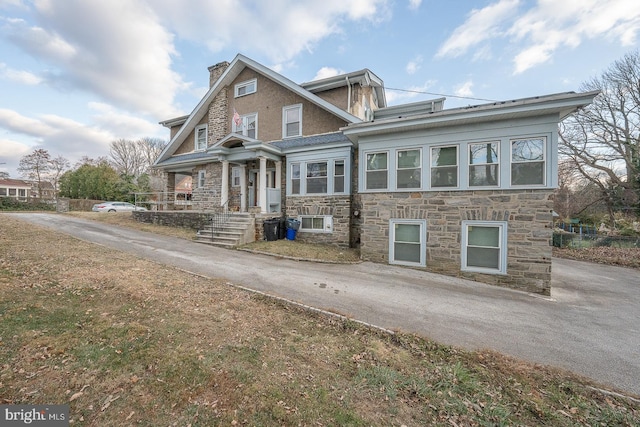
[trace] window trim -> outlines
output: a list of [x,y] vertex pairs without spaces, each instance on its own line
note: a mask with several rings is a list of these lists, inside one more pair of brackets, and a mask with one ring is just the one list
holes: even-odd
[[[257,78],[256,78],[238,83],[234,86],[234,98],[236,98],[252,94],[257,92]],[[253,83],[253,90],[251,91],[246,91],[245,93],[239,94],[240,89],[245,88],[252,85]]]
[[[194,151],[203,151],[207,149],[207,133],[208,135],[207,128],[207,124],[197,125],[194,131]],[[201,145],[198,136],[200,130],[204,130],[204,143],[202,147]]]
[[[548,147],[548,138],[545,136],[522,136],[524,137],[509,138],[508,143],[510,159],[509,166],[509,173],[510,185],[515,188],[534,187],[547,187],[547,173],[548,153],[547,155]],[[530,140],[540,139],[543,142],[542,153],[542,161],[522,161],[514,162],[513,157],[513,144],[515,141]],[[527,163],[542,163],[542,182],[538,184],[537,183],[517,184],[513,184],[513,168],[514,164],[525,164]]]
[[[333,233],[333,216],[329,215],[300,215],[296,218],[300,221],[300,226],[299,231],[305,233],[328,234]],[[320,218],[323,220],[321,229],[317,228],[303,228],[303,219],[315,219]]]
[[[427,221],[424,219],[407,219],[393,218],[389,220],[389,239],[388,260],[389,264],[411,266],[426,267],[427,263],[426,262],[427,226]],[[420,225],[420,239],[419,243],[420,249],[420,262],[412,262],[399,260],[395,260],[395,224]]]
[[[486,274],[503,275],[507,275],[507,243],[508,223],[504,221],[462,220],[461,247],[461,271],[482,273]],[[483,267],[467,266],[468,226],[491,227],[499,228],[499,268],[497,269]]]
[[[500,140],[488,140],[486,141],[471,141],[466,143],[467,153],[467,186],[469,190],[472,190],[486,188],[497,188],[501,187],[501,150],[501,145]],[[471,185],[471,168],[475,166],[486,166],[489,165],[496,165],[497,177],[495,185]],[[483,163],[471,164],[472,157],[471,152],[471,147],[475,145],[485,145],[488,144],[496,144],[497,161],[493,163]]]
[[[284,106],[282,110],[282,138],[284,139],[289,138],[293,138],[302,136],[302,123],[303,115],[302,117],[303,109],[303,104],[296,104],[294,105]],[[299,114],[298,131],[296,135],[287,135],[287,125],[289,124],[287,121],[287,111],[297,109]]]

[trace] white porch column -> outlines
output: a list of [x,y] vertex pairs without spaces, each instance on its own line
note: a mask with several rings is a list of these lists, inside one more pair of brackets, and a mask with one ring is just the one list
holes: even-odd
[[261,209],[261,213],[268,213],[267,206],[267,178],[266,167],[267,159],[264,157],[260,157],[259,182],[259,204]]
[[220,205],[222,206],[228,202],[229,194],[229,160],[222,160],[222,177],[221,192],[221,196]]
[[241,190],[240,197],[240,208],[241,212],[247,212],[247,194],[248,190],[247,185],[246,169],[246,165],[243,164],[239,166],[240,168],[240,192]]
[[279,189],[281,189],[281,182],[282,166],[282,162],[280,161],[276,161],[275,164],[276,167],[275,172],[275,183],[274,188]]

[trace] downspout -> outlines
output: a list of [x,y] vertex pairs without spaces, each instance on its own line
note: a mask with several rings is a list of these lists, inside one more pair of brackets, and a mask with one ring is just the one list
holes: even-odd
[[349,81],[348,76],[345,77],[348,87],[348,101],[347,112],[351,113],[351,86]]

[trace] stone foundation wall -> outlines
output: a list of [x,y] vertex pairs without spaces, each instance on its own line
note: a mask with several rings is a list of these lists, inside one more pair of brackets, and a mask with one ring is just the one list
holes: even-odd
[[313,243],[330,244],[349,248],[351,239],[351,196],[307,196],[305,197],[287,197],[286,202],[286,216],[295,218],[300,215],[331,215],[333,218],[333,233],[326,233],[297,232],[296,239],[304,242]]
[[[364,193],[360,195],[362,207],[361,246],[361,257],[366,260],[385,263],[389,261],[389,219],[425,219],[427,223],[427,263],[426,270],[443,274],[457,276],[492,284],[549,295],[551,278],[553,189],[535,190],[512,190],[402,193]],[[507,221],[507,275],[496,275],[461,271],[461,233],[463,220]]]

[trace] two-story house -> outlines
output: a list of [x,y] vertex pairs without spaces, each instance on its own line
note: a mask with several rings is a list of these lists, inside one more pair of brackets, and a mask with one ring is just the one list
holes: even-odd
[[223,62],[210,68],[210,88],[191,114],[160,123],[170,128],[171,140],[154,165],[165,173],[168,193],[175,190],[176,180],[189,175],[193,180],[191,202],[200,209],[251,212],[258,220],[283,215],[301,220],[298,240],[360,248],[362,259],[408,266],[544,294],[549,294],[551,273],[552,195],[557,183],[557,124],[573,111],[590,103],[598,92],[560,94],[444,110],[444,99],[387,107],[382,79],[367,69],[299,85],[241,54],[230,63]]

